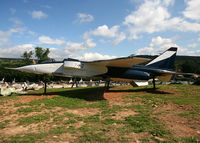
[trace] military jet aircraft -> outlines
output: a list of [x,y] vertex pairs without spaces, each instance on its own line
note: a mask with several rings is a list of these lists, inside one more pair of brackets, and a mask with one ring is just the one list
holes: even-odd
[[151,60],[145,58],[133,57],[119,58],[108,60],[86,61],[82,61],[75,59],[69,58],[59,62],[55,61],[50,61],[37,64],[30,65],[16,68],[11,68],[17,70],[24,72],[27,72],[39,74],[48,74],[58,76],[70,77],[81,78],[98,78],[107,81],[107,85],[109,88],[109,81],[115,81],[134,82],[134,80],[146,80],[153,79],[153,86],[155,89],[155,77],[162,81],[169,81],[175,72],[173,71],[174,63],[177,51],[177,47],[171,47],[159,56],[147,64],[145,65],[138,65],[146,62]]

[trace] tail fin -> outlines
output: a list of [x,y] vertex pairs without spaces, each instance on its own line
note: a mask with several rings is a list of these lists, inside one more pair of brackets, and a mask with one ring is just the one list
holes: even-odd
[[169,70],[173,70],[174,66],[174,64],[176,56],[177,51],[177,47],[171,47],[159,56],[146,65],[148,67],[152,67],[156,68]]

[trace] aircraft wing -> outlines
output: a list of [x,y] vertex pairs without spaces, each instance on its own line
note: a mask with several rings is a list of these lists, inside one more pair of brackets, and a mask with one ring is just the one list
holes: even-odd
[[125,57],[123,58],[119,58],[107,60],[100,60],[88,62],[83,62],[81,63],[93,64],[91,65],[105,66],[120,67],[128,68],[134,66],[132,65],[137,65],[141,63],[143,63],[151,60],[146,58],[132,57]]

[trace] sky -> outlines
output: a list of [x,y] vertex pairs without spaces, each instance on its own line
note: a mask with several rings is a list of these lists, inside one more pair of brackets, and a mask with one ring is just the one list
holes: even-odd
[[200,0],[0,0],[0,57],[9,58],[20,58],[25,51],[34,51],[35,47],[50,48],[50,57],[59,60],[66,58],[76,58],[82,60],[96,60],[130,56],[131,54],[140,55],[156,55],[161,53],[171,47],[178,47],[178,55],[200,56]]

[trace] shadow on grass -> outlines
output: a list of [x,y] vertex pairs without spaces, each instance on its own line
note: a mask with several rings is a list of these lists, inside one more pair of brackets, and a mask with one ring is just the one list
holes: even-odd
[[94,87],[92,88],[81,88],[65,89],[53,89],[47,90],[47,95],[45,95],[43,94],[43,90],[38,92],[31,92],[27,94],[24,94],[24,96],[30,96],[28,95],[35,96],[51,96],[56,95],[72,98],[77,98],[82,99],[88,101],[92,101],[105,100],[103,94],[104,96],[104,88],[102,87],[98,87],[94,88]]
[[55,95],[67,97],[71,98],[75,98],[82,99],[88,101],[94,101],[105,100],[104,96],[104,92],[108,93],[115,92],[117,93],[122,92],[140,92],[144,92],[154,94],[164,94],[162,95],[170,94],[174,94],[169,92],[164,91],[160,91],[156,89],[157,90],[150,88],[132,89],[118,89],[120,90],[115,89],[111,89],[107,91],[105,91],[104,87],[92,87],[90,88],[81,88],[63,89],[48,89],[47,91],[47,95],[45,95],[43,94],[43,90],[38,91],[34,92],[31,92],[27,94],[24,94],[24,96],[30,96],[28,95],[35,96],[51,96]]
[[174,94],[169,92],[163,91],[159,91],[158,89],[148,88],[142,88],[140,89],[127,89],[123,90],[119,89],[120,90],[112,90],[112,89],[108,91],[105,91],[109,93],[110,92],[144,92],[154,94]]

